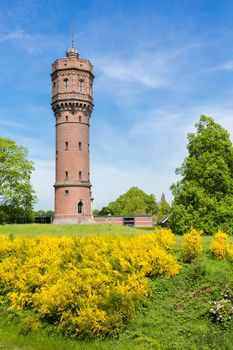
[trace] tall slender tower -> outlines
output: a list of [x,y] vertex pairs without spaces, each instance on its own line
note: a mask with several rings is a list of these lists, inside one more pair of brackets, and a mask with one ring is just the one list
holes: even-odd
[[55,61],[52,66],[52,109],[54,113],[56,121],[56,169],[55,196],[55,212],[54,223],[87,223],[92,221],[92,202],[90,178],[89,153],[89,125],[92,109],[93,111],[93,80],[92,65],[90,61],[79,58],[78,50],[72,48],[67,50],[66,57]]

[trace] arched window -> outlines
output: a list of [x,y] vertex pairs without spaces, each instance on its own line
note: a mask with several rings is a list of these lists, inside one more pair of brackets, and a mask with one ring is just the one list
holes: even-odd
[[68,86],[68,79],[64,79],[64,92],[67,92]]
[[82,118],[81,120],[81,116],[79,116],[79,122],[81,122]]
[[78,213],[78,214],[82,214],[83,212],[83,203],[81,199],[78,203],[77,207]]
[[79,92],[82,93],[83,93],[83,80],[79,80]]

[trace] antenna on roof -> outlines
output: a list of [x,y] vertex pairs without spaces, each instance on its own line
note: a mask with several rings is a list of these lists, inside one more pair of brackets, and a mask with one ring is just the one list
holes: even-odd
[[74,23],[75,19],[75,18],[72,18],[71,21],[71,35],[72,43],[72,47],[67,49],[66,52],[66,57],[74,57],[78,58],[79,54],[77,50],[77,49],[74,48],[75,36],[75,24],[74,26],[75,22]]
[[75,18],[73,16],[71,24],[72,38],[72,48],[74,48],[74,35],[75,37],[74,32],[74,22]]

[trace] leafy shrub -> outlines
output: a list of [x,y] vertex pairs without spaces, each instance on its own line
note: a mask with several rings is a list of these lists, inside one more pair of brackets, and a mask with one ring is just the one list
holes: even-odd
[[233,244],[232,244],[230,245],[229,246],[227,252],[229,260],[232,261],[233,261]]
[[183,244],[181,252],[181,256],[184,262],[190,263],[191,261],[197,257],[202,253],[203,249],[202,237],[201,236],[202,232],[194,229],[191,229],[189,233],[184,234],[184,237]]
[[30,332],[35,332],[41,329],[42,328],[42,324],[40,320],[33,318],[35,317],[29,316],[27,316],[22,319],[20,327],[20,332],[25,335],[29,333]]
[[224,259],[228,252],[228,236],[226,233],[222,232],[217,232],[214,236],[212,241],[210,245],[210,250],[213,255],[214,256],[219,259]]
[[202,257],[201,256],[197,256],[197,257],[193,259],[191,264],[189,266],[186,275],[187,273],[188,278],[189,278],[193,281],[197,280],[201,278],[205,275],[206,271],[206,263]]
[[210,310],[210,314],[214,323],[217,323],[225,327],[226,327],[231,320],[233,316],[233,291],[227,285],[223,293],[221,293],[222,299],[218,301],[212,301],[209,303],[213,306]]
[[[28,309],[33,311],[40,321],[46,321],[55,326],[65,334],[82,337],[102,337],[106,336],[115,337],[127,323],[134,317],[137,306],[141,299],[149,294],[149,288],[147,276],[172,276],[178,273],[180,267],[175,258],[158,244],[155,234],[144,234],[133,237],[118,236],[63,237],[16,238],[12,240],[0,236],[0,297],[10,304],[9,309],[20,313]],[[22,324],[22,332],[26,333],[35,329],[37,324],[26,318]]]

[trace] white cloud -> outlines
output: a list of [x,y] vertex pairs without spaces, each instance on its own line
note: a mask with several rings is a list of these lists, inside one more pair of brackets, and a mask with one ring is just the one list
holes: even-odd
[[15,29],[17,30],[12,31],[7,34],[3,35],[0,36],[0,42],[11,41],[17,40],[28,39],[31,37],[23,31],[25,30],[19,29]]

